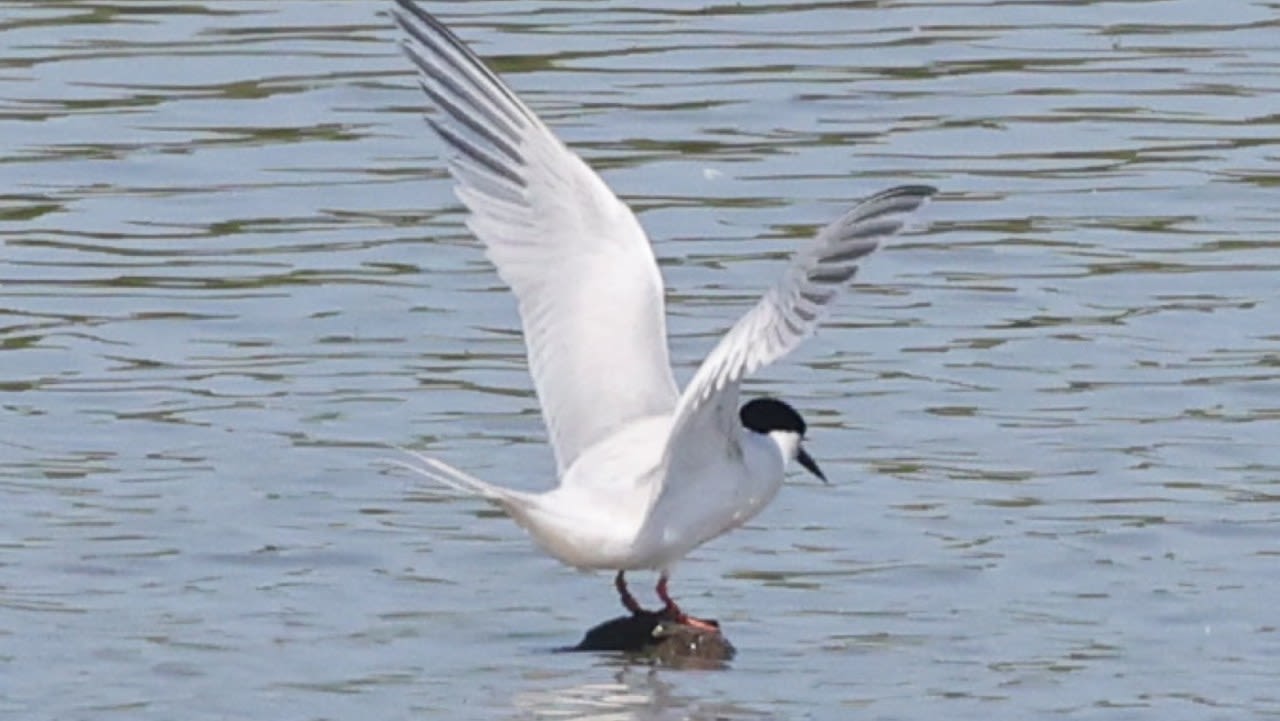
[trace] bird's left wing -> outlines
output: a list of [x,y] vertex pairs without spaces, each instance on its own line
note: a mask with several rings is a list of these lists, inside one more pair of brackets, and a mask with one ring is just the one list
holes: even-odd
[[[921,185],[898,186],[865,199],[841,217],[821,230],[808,248],[797,253],[783,277],[727,333],[701,365],[680,398],[666,450],[669,468],[667,484],[679,484],[681,478],[695,478],[697,468],[735,450],[739,433],[739,384],[744,377],[786,355],[813,333],[831,303],[855,275],[860,260],[877,249],[882,241],[898,232],[913,212],[937,192],[933,187]],[[683,489],[662,488],[661,495]]]
[[419,72],[422,88],[437,108],[428,121],[450,152],[450,169],[457,182],[456,193],[471,212],[467,223],[518,300],[530,369],[561,474],[590,446],[635,419],[672,412],[678,396],[668,360],[663,282],[646,235],[631,211],[578,156],[568,149],[503,82],[442,23],[409,0],[397,0],[392,14],[404,33],[402,47]]

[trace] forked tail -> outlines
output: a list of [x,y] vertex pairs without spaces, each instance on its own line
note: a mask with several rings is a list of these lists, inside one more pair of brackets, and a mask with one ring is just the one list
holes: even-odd
[[400,450],[414,458],[420,465],[392,459],[389,462],[446,487],[461,492],[482,497],[505,506],[522,494],[490,484],[442,461],[412,450],[401,448]]
[[602,555],[599,538],[607,541],[616,540],[616,528],[601,529],[599,516],[572,504],[567,509],[557,498],[555,491],[539,494],[500,487],[481,480],[442,461],[408,449],[399,449],[414,459],[416,463],[394,460],[389,461],[437,484],[466,494],[478,496],[500,507],[519,525],[526,530],[540,547],[564,563],[581,568],[617,568],[614,556]]
[[527,493],[494,485],[479,479],[442,461],[408,449],[400,449],[418,462],[417,464],[396,460],[390,462],[443,486],[470,495],[478,496],[500,507],[519,525],[527,530],[537,543],[559,558],[573,558],[560,555],[558,550],[562,543],[558,529],[564,525],[563,516],[547,503],[544,495]]

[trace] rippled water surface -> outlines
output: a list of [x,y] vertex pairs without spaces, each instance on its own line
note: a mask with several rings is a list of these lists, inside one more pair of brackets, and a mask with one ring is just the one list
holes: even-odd
[[10,2],[0,3],[0,685],[0,716],[17,719],[676,718],[1232,718],[1280,715],[1280,292],[1280,6],[1270,2],[672,3],[571,2],[429,3],[631,202],[652,236],[668,282],[673,354],[681,380],[812,230],[861,196],[898,182],[929,182],[944,189],[924,225],[876,257],[820,336],[749,384],[752,393],[782,393],[813,421],[810,448],[836,482],[828,488],[798,477],[751,526],[703,548],[679,568],[673,585],[691,611],[721,619],[741,653],[725,673],[650,669],[614,657],[549,653],[617,610],[607,574],[578,574],[539,554],[513,524],[472,500],[434,494],[381,463],[399,445],[429,450],[483,477],[522,488],[546,488],[554,469],[524,364],[513,303],[467,233],[382,2]]

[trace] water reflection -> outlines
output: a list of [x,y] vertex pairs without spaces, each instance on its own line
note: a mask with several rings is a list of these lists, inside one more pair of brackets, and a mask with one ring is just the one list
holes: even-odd
[[515,698],[513,705],[521,717],[573,719],[577,721],[664,721],[670,719],[693,719],[698,721],[715,719],[764,717],[764,713],[727,701],[706,701],[700,693],[680,690],[680,685],[671,682],[656,668],[624,665],[613,670],[612,681],[563,686],[543,691],[523,692]]

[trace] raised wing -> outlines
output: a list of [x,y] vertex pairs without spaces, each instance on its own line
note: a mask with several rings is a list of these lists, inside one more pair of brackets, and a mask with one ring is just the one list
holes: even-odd
[[678,398],[667,349],[663,283],[648,240],[633,213],[578,156],[568,149],[444,24],[408,0],[396,0],[393,16],[405,34],[401,47],[419,70],[421,86],[438,111],[427,120],[448,148],[457,195],[471,212],[467,225],[486,248],[487,255],[518,299],[530,369],[561,474],[589,446],[635,418],[671,412]]
[[[796,255],[783,277],[730,330],[706,358],[680,397],[673,427],[667,446],[667,458],[673,468],[692,469],[709,459],[724,458],[727,447],[711,442],[712,438],[737,447],[739,432],[739,385],[742,378],[789,353],[814,332],[829,305],[856,274],[859,260],[878,249],[880,242],[901,230],[909,215],[923,205],[937,190],[923,185],[898,186],[865,199],[840,218],[821,230],[810,246]],[[668,475],[672,480],[697,474],[676,473]]]

